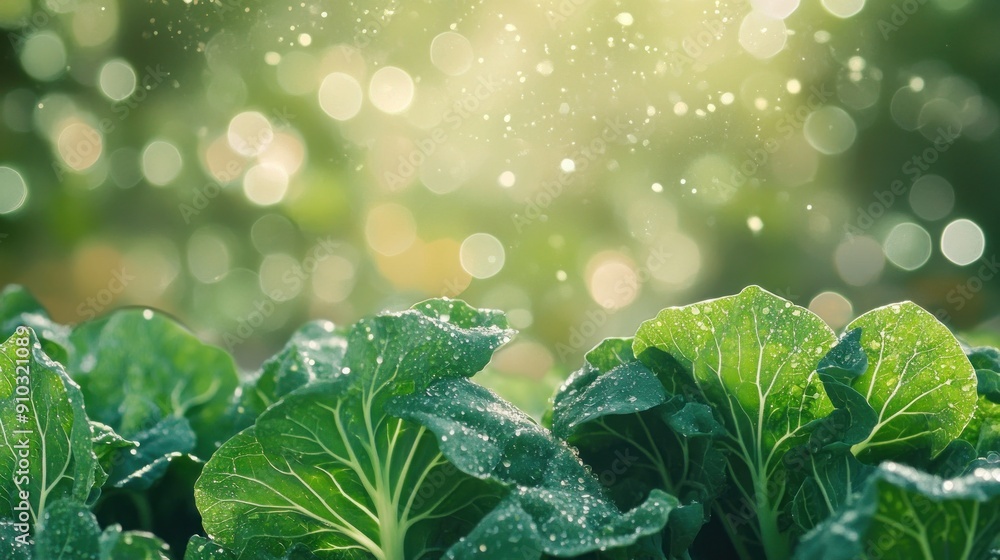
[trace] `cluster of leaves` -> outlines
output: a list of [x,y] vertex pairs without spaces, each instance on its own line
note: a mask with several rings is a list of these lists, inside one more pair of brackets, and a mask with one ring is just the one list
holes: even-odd
[[683,558],[987,558],[997,547],[1000,513],[1000,350],[964,347],[933,317],[909,302],[863,314],[839,337],[809,311],[753,286],[735,296],[663,311],[629,339],[609,339],[587,354],[585,365],[562,385],[542,425],[471,379],[514,334],[503,315],[450,300],[430,300],[403,312],[378,315],[341,329],[326,321],[308,324],[254,374],[242,379],[227,353],[203,343],[162,313],[129,308],[72,328],[53,323],[26,290],[11,286],[0,298],[0,429],[5,439],[0,460],[0,544],[16,558],[255,560],[589,559],[620,560]]
[[[855,319],[840,338],[816,315],[754,286],[737,295],[666,310],[641,325],[633,339],[606,340],[586,356],[586,366],[571,376],[556,395],[551,418],[554,434],[578,448],[582,459],[598,472],[621,473],[607,480],[615,503],[627,506],[655,488],[679,498],[679,511],[691,509],[703,517],[674,516],[667,525],[672,555],[701,558],[834,559],[875,558],[924,559],[977,559],[996,554],[1000,524],[1000,353],[991,348],[966,348],[931,314],[909,302],[878,308]],[[621,456],[635,458],[627,469],[613,469]]]

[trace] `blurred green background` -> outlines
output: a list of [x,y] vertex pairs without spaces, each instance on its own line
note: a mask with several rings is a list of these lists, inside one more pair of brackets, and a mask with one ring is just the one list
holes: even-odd
[[505,310],[522,335],[499,354],[486,381],[531,410],[539,410],[554,384],[602,337],[627,335],[663,307],[734,293],[752,282],[811,308],[837,328],[869,308],[911,298],[960,330],[987,324],[1000,312],[995,245],[999,171],[1000,4],[986,0],[658,1],[550,0],[478,1],[2,0],[0,59],[0,283],[25,283],[61,322],[75,323],[124,305],[154,306],[174,314],[205,339],[231,349],[245,369],[253,369],[309,317],[349,323],[366,314],[444,295]]

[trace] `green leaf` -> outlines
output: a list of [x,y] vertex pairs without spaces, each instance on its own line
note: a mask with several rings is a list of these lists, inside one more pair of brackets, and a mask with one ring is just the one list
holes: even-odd
[[651,409],[666,402],[668,395],[654,373],[631,354],[632,339],[607,339],[587,354],[584,368],[574,373],[560,389],[555,398],[552,417],[553,431],[559,438],[567,438],[582,424],[605,416],[635,413]]
[[35,299],[27,289],[19,285],[9,285],[0,292],[0,340],[5,340],[14,334],[19,326],[33,329],[39,339],[46,354],[56,361],[65,364],[68,353],[70,329],[51,320],[42,305]]
[[[712,502],[725,482],[725,460],[716,440],[726,432],[708,406],[668,392],[684,387],[683,373],[677,363],[665,355],[655,361],[656,373],[632,355],[632,339],[607,339],[587,354],[584,367],[572,375],[555,396],[552,414],[554,433],[579,449],[581,457],[607,486],[619,507],[630,509],[639,505],[655,487],[678,497],[682,503],[695,505],[681,508],[671,515],[669,546],[675,556],[682,554],[690,545],[708,514]],[[690,516],[697,510],[697,521]]]
[[[598,549],[603,550],[632,545],[640,538],[659,533],[678,504],[677,499],[655,489],[641,506],[625,514],[604,497],[604,489],[567,446],[524,414],[489,390],[466,379],[445,379],[420,392],[398,398],[389,404],[389,413],[420,424],[434,433],[443,456],[465,474],[500,484],[510,489],[506,497],[492,514],[445,554],[447,558],[510,558],[513,553],[525,559],[540,558],[542,553],[560,557],[569,557]],[[503,522],[509,528],[499,531],[494,522]]]
[[[83,405],[84,400],[77,385],[70,379],[61,365],[48,358],[31,329],[21,328],[0,347],[0,429],[6,449],[0,459],[0,517],[35,524],[41,520],[49,503],[66,498],[82,504],[96,498],[95,482],[102,471],[93,449],[91,427]],[[28,508],[26,520],[23,516],[23,506]],[[21,492],[27,493],[27,499],[23,499]]]
[[858,461],[850,451],[850,446],[864,440],[877,423],[878,415],[863,396],[851,384],[868,370],[868,357],[861,345],[862,329],[854,329],[842,336],[834,347],[818,363],[817,372],[827,394],[836,409],[827,416],[810,424],[810,441],[786,454],[784,462],[789,473],[788,486],[796,489],[791,512],[799,533],[805,533],[850,502],[858,490],[875,469]]
[[868,356],[868,370],[851,383],[865,398],[877,413],[877,423],[866,439],[853,445],[852,450],[861,461],[870,463],[913,455],[914,461],[935,456],[960,435],[974,413],[977,401],[975,372],[959,343],[946,327],[929,313],[912,303],[907,302],[884,307],[868,312],[851,323],[847,329],[862,329],[862,346]]
[[861,345],[862,329],[858,328],[850,331],[843,336],[832,350],[822,359],[817,367],[817,372],[828,396],[836,408],[829,416],[818,421],[812,430],[810,445],[817,447],[841,446],[857,444],[869,436],[878,422],[878,415],[863,395],[853,387],[853,383],[868,370],[868,357]]
[[974,368],[979,369],[985,369],[995,371],[1000,371],[1000,349],[988,346],[980,346],[966,349],[966,354]]
[[497,502],[503,487],[458,472],[439,452],[436,437],[426,428],[388,416],[385,405],[395,397],[423,389],[438,379],[472,376],[489,362],[494,350],[513,336],[501,313],[475,310],[460,302],[433,299],[408,311],[361,320],[350,331],[340,376],[306,385],[269,407],[253,425],[223,445],[205,467],[194,492],[207,532],[219,544],[241,555],[251,550],[281,556],[297,543],[325,557],[395,560],[434,556],[466,531]]
[[228,412],[239,379],[232,358],[221,349],[203,344],[196,337],[164,314],[147,310],[125,309],[95,322],[82,325],[71,335],[75,350],[69,367],[81,386],[92,418],[108,425],[128,439],[151,428],[163,418],[171,416],[187,418],[198,439],[194,453],[206,459],[233,431]]
[[220,545],[209,539],[198,535],[193,535],[187,545],[184,560],[237,560],[237,556]]
[[804,560],[843,560],[859,558],[897,558],[911,560],[967,559],[986,558],[1000,530],[1000,468],[978,468],[974,473],[954,479],[943,479],[900,464],[888,462],[883,464],[868,480],[861,495],[850,507],[842,508],[836,516],[819,525],[802,540],[794,558]]
[[808,441],[810,424],[835,410],[815,370],[818,361],[831,349],[836,339],[829,327],[815,314],[752,285],[739,294],[684,307],[666,309],[640,326],[634,345],[634,354],[645,361],[650,360],[650,348],[668,353],[682,365],[700,392],[699,398],[710,405],[728,433],[721,440],[729,452],[725,464],[732,488],[716,503],[722,517],[742,557],[761,557],[763,551],[770,560],[788,557],[791,546],[784,518],[796,489],[788,486],[788,472],[783,462],[786,452]]
[[284,554],[280,558],[260,551],[249,551],[241,557],[219,545],[215,542],[195,534],[188,543],[184,560],[238,560],[243,557],[249,560],[316,560],[316,556],[307,550],[304,546],[298,545],[292,547]]
[[802,473],[802,480],[793,499],[792,516],[799,530],[804,533],[810,530],[842,508],[851,503],[867,478],[874,472],[874,468],[859,461],[846,449],[822,450],[801,455],[804,464],[799,465],[795,463],[796,451],[791,452],[792,457],[786,458],[786,465],[795,473]]
[[79,503],[69,500],[57,500],[48,507],[43,514],[35,545],[35,559],[49,559],[72,558],[76,560],[102,560],[99,540],[101,535],[101,531],[96,519],[88,509]]
[[149,533],[137,531],[122,532],[120,526],[115,525],[106,529],[101,535],[99,540],[101,553],[100,560],[171,560],[169,553],[169,548],[161,539]]
[[1000,354],[995,348],[981,347],[970,350],[967,354],[971,362],[976,369],[978,398],[975,412],[972,418],[961,434],[960,439],[972,445],[977,456],[984,457],[991,453],[1000,453],[1000,404],[998,404],[998,389],[997,385],[998,375],[992,370],[985,367],[1000,367],[994,363],[994,356]]
[[141,490],[149,487],[163,476],[171,461],[192,451],[195,447],[196,437],[187,419],[182,417],[168,417],[147,430],[135,434],[133,438],[136,448],[119,452],[109,478],[109,483],[115,487]]
[[34,548],[34,559],[39,560],[57,559],[90,560],[170,560],[169,549],[163,541],[151,534],[132,531],[122,533],[120,525],[112,525],[102,532],[95,517],[84,505],[68,500],[59,500],[46,510],[41,523]]
[[1000,373],[987,369],[976,369],[977,383],[977,390],[979,394],[985,397],[994,403],[1000,403]]
[[974,416],[960,436],[962,440],[969,442],[975,449],[978,456],[982,457],[992,452],[1000,453],[1000,405],[993,402],[984,396],[980,396]]
[[32,548],[30,534],[27,533],[27,527],[21,527],[20,529],[14,521],[6,520],[0,520],[0,550],[6,551],[5,560],[31,560]]
[[297,388],[318,380],[331,379],[341,374],[347,343],[346,337],[330,321],[315,321],[306,325],[294,333],[282,351],[265,362],[260,370],[253,378],[243,385],[236,405],[237,427],[242,429],[250,425],[267,407]]
[[93,448],[101,468],[101,472],[96,484],[101,487],[107,481],[108,475],[117,464],[123,461],[124,453],[128,453],[139,446],[138,442],[123,438],[109,426],[98,422],[91,421],[92,439]]

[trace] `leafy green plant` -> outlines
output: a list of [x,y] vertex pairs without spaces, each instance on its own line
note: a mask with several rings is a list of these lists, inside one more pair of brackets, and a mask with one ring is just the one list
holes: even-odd
[[204,344],[161,312],[128,308],[71,328],[56,324],[24,289],[11,286],[0,297],[0,426],[5,442],[0,460],[0,543],[15,559],[374,559],[378,560],[571,558],[600,560],[743,558],[986,558],[1000,549],[996,536],[1000,517],[1000,350],[966,347],[932,316],[910,302],[890,305],[861,315],[838,336],[810,311],[753,286],[734,296],[663,310],[629,338],[607,339],[587,354],[583,367],[562,384],[541,424],[471,379],[514,334],[500,312],[475,309],[457,300],[430,300],[405,311],[368,317],[346,328],[320,321],[303,326],[280,352],[242,380],[226,352]]

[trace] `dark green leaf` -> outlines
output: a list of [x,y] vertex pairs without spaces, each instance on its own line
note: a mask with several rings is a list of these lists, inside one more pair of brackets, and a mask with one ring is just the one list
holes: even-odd
[[187,545],[184,560],[237,560],[237,556],[230,551],[228,551],[218,544],[206,538],[199,535],[193,535]]
[[294,545],[285,553],[279,557],[260,551],[247,551],[241,556],[222,547],[209,539],[196,535],[191,538],[188,544],[184,560],[308,560],[317,560],[318,557],[310,552],[302,545]]
[[651,362],[656,371],[632,356],[632,339],[608,339],[588,353],[584,367],[572,375],[556,395],[553,407],[554,432],[579,449],[582,458],[608,488],[619,507],[629,509],[640,504],[653,488],[665,490],[691,505],[679,508],[670,517],[668,542],[672,554],[679,557],[690,545],[708,514],[707,508],[723,485],[725,477],[725,461],[715,439],[725,433],[709,407],[669,392],[686,386],[680,366],[668,356],[661,355]]
[[105,483],[114,466],[122,461],[125,453],[129,453],[140,445],[135,441],[129,440],[122,437],[109,426],[98,422],[91,421],[92,439],[94,451],[102,469],[97,484],[101,486]]
[[351,328],[340,374],[329,380],[313,382],[284,397],[260,416],[254,425],[227,442],[210,460],[196,486],[196,498],[207,531],[221,545],[241,555],[250,550],[280,556],[297,543],[335,558],[381,558],[388,560],[433,557],[470,527],[499,500],[503,487],[459,472],[439,452],[436,437],[425,428],[387,415],[385,405],[395,397],[423,389],[438,379],[471,376],[488,364],[494,350],[513,336],[498,312],[477,311],[460,302],[437,300],[420,304],[412,310],[363,320]]
[[[872,474],[874,468],[859,462],[846,448],[808,452],[803,448],[798,448],[788,455],[786,461],[791,472],[800,474],[796,477],[802,480],[794,497],[792,508],[792,516],[800,532],[805,533],[813,528],[843,507],[851,503],[867,478]],[[798,460],[803,460],[803,465],[791,464]]]
[[835,410],[815,371],[817,363],[833,346],[836,340],[830,328],[814,313],[756,287],[749,287],[738,295],[662,311],[654,319],[641,324],[634,343],[635,354],[644,360],[652,348],[669,354],[680,363],[700,392],[699,399],[712,407],[728,433],[722,440],[728,451],[725,463],[732,487],[717,503],[729,532],[743,557],[766,555],[773,560],[787,557],[792,546],[784,519],[797,488],[789,488],[789,474],[783,460],[788,451],[808,442],[810,424]]
[[160,539],[149,533],[136,531],[122,532],[120,526],[116,525],[108,528],[101,534],[99,542],[101,552],[100,556],[101,560],[171,560],[169,553],[169,547]]
[[195,336],[163,314],[149,310],[127,309],[117,312],[104,319],[82,325],[71,335],[75,350],[70,367],[83,390],[89,412],[93,418],[112,427],[124,437],[131,438],[169,416],[182,416],[188,419],[198,438],[195,453],[202,458],[208,458],[220,443],[234,431],[227,415],[239,378],[231,357],[220,349],[201,343]]
[[132,437],[138,448],[119,450],[114,458],[113,468],[110,473],[109,484],[117,488],[142,489],[149,488],[151,484],[162,477],[171,461],[193,450],[196,442],[196,437],[187,419],[183,417],[171,416],[161,421],[149,429],[141,431]]
[[[0,424],[6,449],[0,457],[0,518],[20,520],[16,509],[26,502],[32,526],[42,517],[49,503],[65,498],[82,504],[96,498],[95,485],[102,470],[93,449],[91,427],[83,405],[84,401],[79,389],[66,373],[63,366],[49,359],[30,329],[21,329],[0,347]],[[20,492],[27,492],[28,498],[23,501]]]
[[84,505],[68,500],[59,500],[45,511],[34,548],[34,560],[64,559],[81,560],[170,560],[169,549],[160,539],[148,533],[131,531],[122,533],[120,525],[112,525],[102,532],[95,517]]
[[977,390],[979,394],[985,397],[994,403],[1000,403],[1000,373],[987,369],[976,369],[977,381]]
[[974,473],[954,479],[943,479],[897,463],[885,463],[869,478],[861,495],[851,506],[841,509],[836,516],[819,525],[802,540],[794,558],[804,560],[845,560],[859,558],[895,558],[911,560],[967,559],[986,558],[1000,530],[1000,469],[978,468]]
[[0,520],[0,549],[6,552],[8,556],[3,557],[7,560],[32,560],[32,540],[29,531],[30,527],[27,523],[20,526],[13,521],[7,520]]
[[830,415],[815,422],[811,428],[810,448],[816,450],[823,448],[850,446],[864,441],[872,432],[878,421],[878,413],[874,410],[865,397],[853,387],[854,381],[868,370],[868,357],[861,345],[862,329],[853,329],[843,336],[836,345],[819,363],[817,371],[826,393],[836,408]]
[[961,439],[970,443],[976,450],[976,454],[981,457],[993,452],[1000,453],[1000,404],[995,403],[981,395],[979,397],[975,414],[961,435]]
[[[507,542],[517,541],[514,554],[527,559],[539,558],[542,553],[562,557],[577,555],[597,549],[608,549],[632,545],[641,537],[659,533],[678,504],[676,498],[655,490],[639,508],[624,514],[603,496],[604,490],[568,447],[511,405],[503,401],[492,392],[466,379],[446,379],[433,385],[423,392],[402,397],[390,403],[389,414],[419,423],[435,434],[443,456],[464,473],[509,487],[509,493],[494,514],[504,523],[516,525],[511,533],[499,532]],[[448,553],[447,558],[510,558],[511,551],[497,541],[497,528],[492,519],[486,519]]]
[[241,429],[248,426],[269,406],[285,395],[302,386],[318,380],[331,379],[341,374],[347,343],[347,338],[328,321],[316,321],[306,325],[294,333],[282,351],[265,362],[259,372],[248,382],[243,385],[237,404],[237,427]]
[[580,425],[592,420],[609,415],[626,414],[649,410],[667,401],[667,395],[658,379],[647,367],[632,356],[631,339],[608,339],[587,354],[584,368],[574,373],[560,389],[556,396],[552,414],[553,431],[559,438],[566,438]]
[[71,558],[75,560],[102,560],[99,540],[101,535],[101,531],[96,519],[86,507],[74,501],[68,500],[57,500],[47,507],[42,517],[42,521],[36,538],[35,551],[35,559],[54,559]]
[[966,349],[965,352],[971,363],[975,369],[985,369],[995,371],[1000,371],[1000,349],[995,348],[988,346],[980,346]]

